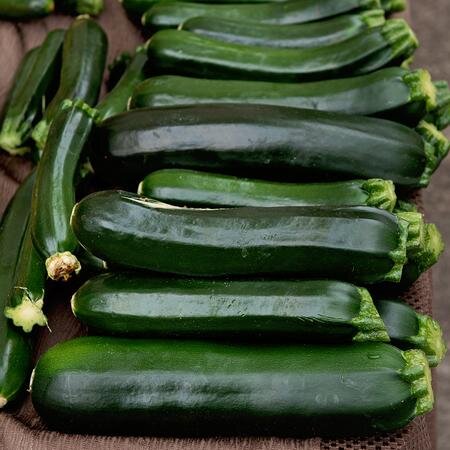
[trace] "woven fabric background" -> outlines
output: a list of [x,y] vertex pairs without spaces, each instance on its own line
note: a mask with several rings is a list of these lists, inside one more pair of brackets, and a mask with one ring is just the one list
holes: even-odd
[[[84,450],[89,449],[104,450],[108,449],[191,450],[340,450],[348,449],[381,450],[389,449],[406,450],[432,450],[432,421],[430,417],[420,417],[404,429],[396,433],[376,436],[367,439],[325,440],[318,438],[306,440],[267,438],[168,439],[145,437],[117,437],[70,435],[49,431],[40,420],[27,397],[22,403],[0,414],[0,449],[9,450]],[[67,26],[72,19],[62,16],[52,16],[35,22],[25,23],[0,22],[0,109],[10,86],[16,69],[24,52],[40,43],[50,29]],[[52,334],[43,328],[37,333],[35,359],[48,348],[58,342],[86,333],[70,312],[68,295],[63,292],[56,292],[46,301]],[[106,8],[99,21],[107,32],[109,39],[109,62],[122,50],[131,49],[144,40],[139,32],[125,16],[117,0],[106,0]],[[31,163],[0,153],[0,215],[15,191],[31,168]],[[431,313],[431,274],[425,274],[404,296],[405,300],[422,312]],[[415,199],[420,203],[420,196]]]

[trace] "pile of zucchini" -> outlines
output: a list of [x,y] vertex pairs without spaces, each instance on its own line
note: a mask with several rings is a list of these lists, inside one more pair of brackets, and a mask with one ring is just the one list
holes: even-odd
[[50,427],[71,432],[204,436],[217,434],[354,436],[396,430],[434,407],[430,370],[441,362],[447,352],[439,323],[402,302],[402,292],[437,261],[444,248],[440,233],[408,200],[415,189],[426,187],[450,147],[441,130],[449,124],[450,89],[445,81],[432,81],[427,70],[408,67],[418,41],[406,21],[385,16],[404,7],[403,1],[355,0],[287,0],[283,2],[183,2],[148,0],[122,0],[131,16],[142,15],[142,24],[152,35],[146,44],[116,58],[110,67],[109,92],[99,103],[98,96],[106,62],[107,40],[103,29],[89,16],[79,16],[67,30],[56,30],[24,57],[4,111],[0,134],[0,147],[11,155],[32,157],[37,166],[12,200],[0,227],[0,354],[0,407],[21,397],[30,375],[34,326],[51,326],[45,315],[45,294],[65,282],[73,292],[71,306],[74,316],[88,326],[91,335],[55,345],[40,358],[31,377],[32,404]]

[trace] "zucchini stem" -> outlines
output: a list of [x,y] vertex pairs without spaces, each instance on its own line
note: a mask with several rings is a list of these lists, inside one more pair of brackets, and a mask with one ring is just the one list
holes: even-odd
[[368,197],[366,202],[368,206],[372,206],[392,212],[395,206],[397,199],[395,191],[395,186],[393,182],[389,180],[375,179],[370,179],[362,184],[362,189],[368,193]]
[[8,402],[8,401],[5,397],[1,396],[0,397],[0,409],[4,408]]
[[389,19],[382,28],[382,34],[391,47],[392,55],[392,59],[395,59],[401,56],[407,58],[413,54],[414,50],[418,48],[418,40],[412,29],[404,19]]
[[381,0],[381,5],[384,10],[389,13],[398,12],[404,11],[406,7],[406,0]]
[[430,73],[427,70],[419,69],[405,74],[402,78],[405,83],[410,89],[410,100],[413,102],[425,102],[426,110],[430,111],[436,108],[437,104],[437,90],[431,79]]
[[45,264],[49,278],[56,281],[67,281],[75,275],[78,275],[81,270],[81,265],[77,258],[70,252],[67,251],[65,252],[56,253],[45,260]]
[[403,267],[407,261],[406,251],[407,247],[408,230],[409,224],[404,220],[399,218],[398,222],[399,232],[399,243],[397,249],[390,252],[390,256],[394,264],[390,271],[385,275],[385,281],[393,282],[397,283],[400,282],[402,275]]
[[420,253],[423,249],[425,245],[425,224],[423,219],[423,215],[419,212],[414,212],[397,212],[396,215],[400,218],[404,220],[409,224],[408,228],[407,249],[407,255],[408,259],[412,259]]

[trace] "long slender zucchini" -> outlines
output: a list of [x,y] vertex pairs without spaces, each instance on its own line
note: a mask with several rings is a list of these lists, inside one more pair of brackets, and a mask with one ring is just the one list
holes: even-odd
[[283,337],[296,341],[319,342],[326,341],[341,342],[389,341],[388,335],[369,294],[366,290],[347,283],[325,280],[311,281],[232,281],[161,278],[123,273],[101,275],[87,281],[72,297],[72,310],[77,318],[97,332],[109,334],[143,336],[237,337],[244,336],[248,338]]
[[96,115],[95,111],[81,101],[66,100],[52,123],[42,158],[38,166],[36,182],[33,192],[33,199],[31,217],[32,231],[34,243],[39,252],[46,260],[46,266],[48,275],[51,279],[67,281],[70,277],[79,272],[81,268],[78,260],[73,254],[79,244],[69,224],[71,211],[75,202],[75,188],[74,181],[82,154]]
[[385,280],[395,282],[400,280],[402,267],[406,260],[407,222],[385,211],[368,207],[326,207],[256,207],[221,209],[189,209],[177,207],[121,191],[105,191],[88,196],[76,205],[72,214],[71,225],[80,243],[96,256],[110,263],[125,267],[138,268],[170,273],[198,276],[269,274],[273,275],[288,274],[306,277],[336,278],[371,283]]
[[237,20],[223,19],[204,16],[194,17],[182,23],[179,29],[189,31],[222,41],[250,45],[290,48],[313,48],[338,43],[360,34],[365,30],[383,25],[385,21],[384,10],[368,10],[356,14],[344,15],[322,21],[302,24],[288,25],[278,25],[259,23],[251,24]]
[[406,0],[380,0],[381,4],[381,6],[387,13],[391,13],[398,12],[405,10],[406,6]]
[[29,218],[32,192],[34,181],[34,175],[30,175],[24,182],[15,195],[3,217],[0,226],[0,349],[0,358],[2,362],[0,366],[0,408],[4,407],[8,402],[14,400],[24,389],[31,367],[31,347],[27,337],[16,328],[4,315],[4,309],[8,305],[11,293],[13,289],[17,263]]
[[401,301],[395,300],[376,300],[376,307],[382,318],[387,328],[389,336],[394,344],[404,349],[417,348],[424,351],[431,367],[437,366],[444,358],[447,350],[445,342],[442,335],[442,330],[438,322],[433,319],[429,316],[418,313],[408,305]]
[[43,118],[34,129],[32,135],[39,149],[43,150],[48,134],[50,125],[61,107],[62,103],[65,99],[79,99],[90,105],[94,105],[97,100],[102,81],[106,58],[107,48],[107,38],[101,27],[93,20],[85,16],[79,16],[72,24],[66,33],[63,46],[63,55],[59,89],[46,110]]
[[150,174],[139,184],[139,194],[165,202],[182,206],[219,207],[252,206],[372,206],[392,211],[396,202],[395,188],[391,181],[378,179],[344,181],[340,182],[295,184],[246,179],[210,173],[179,169],[164,169]]
[[[225,79],[246,79],[276,81],[303,81],[335,78],[345,75],[369,73],[410,55],[417,46],[417,41],[408,25],[402,19],[388,20],[384,26],[371,29],[345,41],[321,47],[301,49],[261,47],[224,42],[181,30],[162,30],[153,35],[147,45],[149,58],[151,62],[149,71],[151,75],[155,73],[196,76]],[[368,58],[381,51],[384,56],[374,59]]]
[[94,143],[96,151],[90,156],[96,172],[110,181],[137,185],[149,172],[164,168],[185,168],[236,174],[257,178],[282,176],[284,181],[315,177],[322,181],[331,175],[342,179],[354,178],[358,179],[379,178],[391,180],[396,184],[410,187],[427,186],[431,175],[448,151],[449,143],[441,133],[422,123],[419,129],[425,139],[417,132],[399,124],[379,119],[310,110],[262,105],[224,105],[215,104],[179,107],[134,110],[106,120],[97,128]]
[[34,372],[31,388],[34,407],[51,427],[71,431],[103,433],[148,433],[162,435],[248,434],[255,435],[309,435],[364,434],[401,428],[415,417],[432,410],[433,400],[430,371],[424,353],[418,350],[401,351],[385,343],[364,343],[344,346],[284,345],[230,345],[208,342],[170,340],[139,340],[112,338],[85,337],[58,344],[41,357]]
[[107,118],[125,111],[127,108],[128,101],[136,85],[145,79],[143,69],[147,59],[146,52],[144,47],[138,47],[134,56],[125,70],[123,74],[115,86],[97,106],[96,108],[98,112],[98,120],[102,121]]
[[73,14],[85,14],[93,16],[100,14],[104,7],[103,0],[57,0],[57,9],[66,12]]
[[195,17],[204,16],[236,20],[244,22],[254,22],[283,25],[305,23],[327,18],[361,9],[373,9],[381,7],[378,0],[346,0],[337,2],[333,0],[289,0],[282,2],[276,2],[262,3],[256,6],[253,2],[240,4],[217,4],[182,2],[176,1],[159,2],[142,15],[142,24],[154,30],[177,27],[188,19]]
[[0,0],[0,18],[5,19],[17,19],[21,20],[34,18],[48,15],[53,12],[55,6],[53,0]]
[[23,154],[29,152],[31,147],[24,145],[29,138],[34,124],[42,116],[43,100],[50,100],[47,96],[49,89],[56,80],[60,69],[60,55],[65,32],[61,30],[54,30],[48,34],[41,46],[34,52],[32,58],[25,61],[18,74],[18,81],[15,86],[8,106],[6,110],[4,119],[0,133],[0,146],[11,154]]
[[242,103],[275,105],[353,114],[377,116],[414,126],[423,118],[425,114],[436,106],[436,92],[428,72],[424,70],[408,71],[399,67],[391,67],[358,77],[303,83],[277,83],[258,81],[230,80],[218,80],[173,76],[162,76],[149,78],[135,87],[130,100],[130,108],[173,106],[214,103]]

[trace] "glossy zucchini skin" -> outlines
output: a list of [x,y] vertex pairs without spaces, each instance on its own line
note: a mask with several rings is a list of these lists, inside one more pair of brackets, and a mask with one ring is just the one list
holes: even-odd
[[50,125],[61,107],[62,103],[65,99],[82,100],[89,105],[94,105],[97,101],[104,72],[107,50],[107,38],[101,27],[92,19],[86,16],[79,16],[72,24],[67,31],[64,40],[60,82],[58,90],[45,112],[43,119],[34,128],[32,135],[39,149],[43,150],[48,134]]
[[46,259],[46,266],[49,277],[55,280],[62,280],[66,281],[75,273],[79,272],[80,268],[79,262],[72,254],[78,246],[77,240],[73,233],[69,222],[72,209],[75,203],[75,179],[80,160],[92,127],[95,117],[94,111],[83,102],[66,100],[63,104],[51,127],[42,158],[38,166],[35,186],[33,192],[31,219],[32,232],[34,243],[41,256]]
[[211,207],[262,206],[373,206],[392,211],[396,202],[395,187],[391,181],[378,179],[366,180],[355,180],[325,183],[309,183],[301,184],[274,182],[262,180],[247,179],[211,173],[179,169],[165,169],[150,173],[139,185],[138,194],[164,202],[182,206]]
[[127,336],[171,336],[227,338],[242,337],[254,339],[279,338],[297,341],[316,342],[341,342],[388,341],[387,332],[374,306],[369,293],[365,289],[343,282],[323,280],[313,281],[231,281],[152,277],[128,273],[104,274],[89,280],[72,297],[72,310],[77,318],[90,328],[101,334],[113,334]]
[[120,78],[114,87],[97,106],[98,115],[97,120],[101,121],[125,111],[127,108],[128,101],[135,87],[136,86],[145,79],[143,68],[147,60],[146,52],[144,47],[139,47]]
[[22,20],[45,16],[50,14],[54,9],[54,0],[0,0],[0,18],[5,19],[15,19]]
[[182,2],[173,1],[167,2],[159,2],[144,13],[142,17],[142,24],[153,30],[168,28],[175,28],[188,19],[195,17],[204,16],[236,20],[244,22],[253,22],[283,25],[305,23],[327,18],[361,9],[374,9],[380,6],[379,1],[365,0],[346,0],[337,2],[332,0],[309,1],[288,0],[284,2],[275,2],[263,3],[256,6],[253,2],[238,4],[217,4]]
[[134,110],[104,121],[96,130],[94,141],[96,150],[91,156],[95,171],[111,182],[129,183],[135,185],[150,172],[164,168],[186,168],[264,178],[282,176],[284,180],[300,180],[306,176],[324,181],[324,177],[349,178],[381,178],[391,180],[396,184],[408,187],[425,186],[442,157],[448,150],[448,144],[444,137],[441,145],[426,144],[418,133],[402,125],[379,119],[310,110],[262,105],[238,105],[214,104],[166,108]]
[[385,211],[368,207],[338,208],[298,207],[256,207],[221,209],[192,209],[180,208],[121,191],[105,191],[87,196],[75,206],[71,220],[72,229],[81,244],[96,256],[106,261],[124,267],[145,269],[159,272],[198,276],[215,276],[264,274],[276,276],[289,274],[307,277],[336,278],[369,283],[385,280],[398,281],[406,256],[407,223]]
[[224,103],[239,103],[262,104],[310,109],[380,117],[415,126],[435,104],[435,91],[428,72],[422,69],[410,71],[395,66],[357,77],[301,83],[283,83],[237,80],[220,80],[175,76],[163,76],[151,77],[136,86],[130,100],[130,109],[153,107],[182,106],[193,104]]
[[8,306],[10,297],[14,284],[17,263],[29,218],[32,192],[34,181],[34,175],[30,175],[16,193],[3,216],[0,227],[0,352],[2,364],[0,364],[0,408],[4,407],[7,403],[17,398],[24,389],[31,369],[31,347],[28,338],[4,316],[4,309]]
[[423,351],[426,355],[430,366],[435,368],[444,358],[447,350],[440,325],[429,316],[418,313],[411,307],[402,301],[385,299],[376,301],[376,307],[382,318],[388,330],[389,336],[394,344],[404,349],[417,348]]
[[260,23],[254,23],[250,27],[248,23],[237,20],[225,19],[203,16],[191,18],[181,24],[179,28],[222,41],[250,45],[289,48],[313,48],[338,43],[358,35],[368,29],[383,25],[385,21],[383,10],[370,10],[355,14],[344,15],[318,22],[290,25],[276,25]]
[[364,343],[347,346],[281,345],[236,345],[197,341],[120,339],[116,338],[85,337],[58,344],[41,357],[35,370],[31,388],[33,405],[50,427],[76,432],[152,434],[167,435],[309,435],[364,434],[401,428],[416,416],[430,410],[433,402],[430,373],[425,356],[418,350],[401,351],[384,343]]
[[[225,42],[182,30],[162,30],[153,35],[147,45],[149,59],[151,63],[148,71],[150,75],[156,74],[197,76],[224,79],[239,79],[292,82],[297,81],[312,81],[372,72],[409,56],[417,46],[417,41],[408,25],[402,19],[388,20],[384,26],[371,29],[345,41],[321,47],[304,49],[261,47]],[[383,56],[370,59],[381,51]]]
[[30,138],[31,132],[36,120],[41,118],[43,105],[43,99],[50,101],[49,95],[52,85],[57,82],[61,60],[61,50],[65,32],[61,30],[54,30],[49,33],[40,47],[33,51],[31,59],[26,61],[18,74],[18,79],[13,90],[5,115],[0,132],[0,146],[11,154],[23,154],[31,151],[30,147],[26,145],[26,141]]

